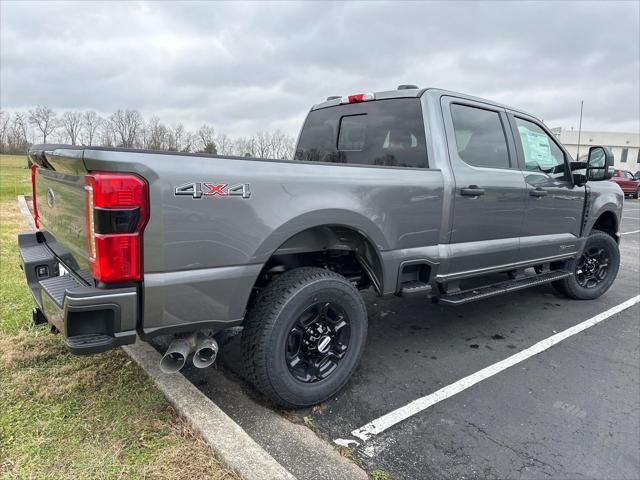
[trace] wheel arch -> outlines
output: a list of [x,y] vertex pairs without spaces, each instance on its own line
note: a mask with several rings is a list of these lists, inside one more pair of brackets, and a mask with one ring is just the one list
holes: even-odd
[[588,230],[589,233],[593,232],[593,230],[597,230],[602,231],[608,234],[617,242],[619,242],[619,234],[618,229],[619,223],[617,215],[611,210],[605,210],[600,212],[591,226]]
[[[253,285],[258,283],[265,269],[272,265],[275,258],[287,256],[302,256],[314,253],[329,252],[351,252],[378,293],[383,292],[384,266],[381,252],[389,247],[388,241],[383,233],[371,220],[359,214],[349,211],[332,209],[306,213],[287,222],[278,228],[262,243],[255,256],[255,263],[261,263],[265,266]],[[300,260],[299,266],[309,266],[308,262]]]

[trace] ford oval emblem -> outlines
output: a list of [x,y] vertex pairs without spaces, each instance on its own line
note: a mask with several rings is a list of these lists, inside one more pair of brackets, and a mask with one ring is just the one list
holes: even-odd
[[47,203],[49,207],[53,207],[54,202],[55,200],[55,196],[53,191],[50,187],[47,191]]

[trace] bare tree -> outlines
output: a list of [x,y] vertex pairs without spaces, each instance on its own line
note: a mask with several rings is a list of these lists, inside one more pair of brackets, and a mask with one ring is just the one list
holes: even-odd
[[62,116],[61,120],[61,124],[64,130],[72,145],[76,145],[78,141],[82,125],[82,114],[79,112],[70,111],[66,111]]
[[117,136],[119,146],[127,148],[134,148],[138,142],[138,137],[143,126],[143,119],[140,113],[136,110],[123,110],[119,109],[110,116],[110,121]]
[[232,148],[232,140],[225,134],[220,134],[216,136],[215,142],[217,149],[217,154],[224,155],[233,155]]
[[156,150],[166,149],[168,131],[166,127],[163,125],[158,117],[154,116],[148,122],[144,133],[145,137],[144,142],[145,148]]
[[273,158],[282,159],[292,159],[294,151],[294,139],[290,136],[284,134],[277,129],[275,132],[271,134],[271,154]]
[[232,150],[234,155],[241,156],[252,157],[256,156],[255,137],[239,137],[233,141],[233,145]]
[[57,128],[56,113],[51,109],[45,106],[37,106],[35,110],[29,110],[29,122],[36,127],[41,132],[43,139],[43,143],[47,143],[47,137]]
[[7,152],[9,131],[11,117],[9,113],[5,111],[0,111],[0,151]]
[[197,130],[196,134],[199,143],[198,148],[200,152],[213,154],[217,154],[217,149],[215,141],[215,130],[211,126],[204,124]]
[[191,152],[193,148],[196,139],[195,135],[191,132],[187,130],[186,129],[183,135],[180,150],[180,151],[185,152]]
[[29,144],[28,131],[28,127],[27,114],[20,112],[16,112],[13,119],[12,124],[12,128],[14,140],[14,146],[20,149],[24,148]]
[[104,121],[95,111],[86,111],[82,113],[82,129],[84,133],[83,140],[88,146],[92,146],[94,141],[95,141],[100,127]]
[[111,121],[103,121],[100,126],[98,131],[100,135],[100,145],[108,147],[112,147],[117,144],[116,138],[116,134],[114,126]]
[[185,135],[185,129],[182,123],[179,123],[169,130],[168,141],[168,150],[173,151],[181,151],[183,148],[183,142]]
[[260,158],[267,158],[271,157],[271,135],[267,132],[258,132],[253,138],[254,143],[255,147],[255,155]]

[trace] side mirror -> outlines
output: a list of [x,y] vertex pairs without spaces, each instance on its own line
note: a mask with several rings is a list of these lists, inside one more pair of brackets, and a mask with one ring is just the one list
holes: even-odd
[[587,176],[589,181],[596,181],[607,180],[613,177],[614,170],[613,169],[614,162],[613,155],[608,148],[601,146],[594,146],[589,149],[587,164]]

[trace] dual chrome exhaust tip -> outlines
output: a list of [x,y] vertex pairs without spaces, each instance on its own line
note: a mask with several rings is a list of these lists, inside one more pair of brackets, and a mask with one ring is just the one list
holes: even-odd
[[213,338],[200,333],[194,333],[174,339],[167,349],[160,362],[160,368],[164,374],[175,373],[181,370],[185,365],[190,354],[193,353],[192,363],[197,368],[205,368],[210,366],[215,362],[219,348],[217,341]]

